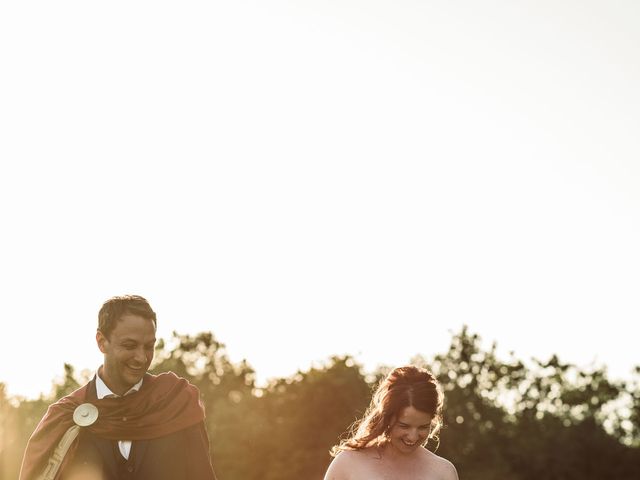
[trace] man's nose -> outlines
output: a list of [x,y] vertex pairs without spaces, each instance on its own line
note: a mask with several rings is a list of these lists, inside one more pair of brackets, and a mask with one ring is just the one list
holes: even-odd
[[139,348],[141,349],[136,349],[135,360],[141,363],[146,363],[147,359],[147,354],[144,348]]

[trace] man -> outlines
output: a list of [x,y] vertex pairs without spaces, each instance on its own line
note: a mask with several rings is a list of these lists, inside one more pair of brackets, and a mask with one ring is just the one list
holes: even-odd
[[197,387],[171,373],[152,375],[147,372],[153,358],[156,336],[156,315],[144,297],[129,295],[108,299],[100,309],[96,341],[105,361],[90,382],[74,392],[51,405],[29,440],[21,468],[20,480],[70,480],[76,478],[110,480],[130,479],[177,480],[216,480],[209,452],[209,442],[204,423],[204,412]]

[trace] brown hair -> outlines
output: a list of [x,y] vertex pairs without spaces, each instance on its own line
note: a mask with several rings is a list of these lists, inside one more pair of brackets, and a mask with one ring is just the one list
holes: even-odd
[[102,305],[98,315],[98,329],[104,336],[108,338],[118,322],[123,315],[128,314],[138,315],[153,322],[154,328],[157,328],[157,323],[156,314],[152,309],[148,301],[143,297],[136,295],[125,295],[123,296],[116,296],[109,299]]
[[348,438],[332,448],[330,453],[334,456],[343,450],[359,450],[374,445],[383,445],[386,440],[385,434],[403,409],[410,406],[432,416],[432,422],[429,437],[438,440],[438,433],[442,425],[442,417],[443,395],[440,385],[434,375],[425,369],[414,366],[404,366],[392,370],[379,384],[363,417],[352,425]]

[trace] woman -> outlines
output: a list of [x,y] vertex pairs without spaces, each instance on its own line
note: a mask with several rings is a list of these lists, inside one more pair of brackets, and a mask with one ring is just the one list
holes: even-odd
[[427,370],[413,366],[405,366],[392,370],[378,387],[363,418],[354,424],[351,436],[332,448],[331,454],[334,458],[325,475],[324,480],[458,480],[456,469],[451,463],[424,448],[429,437],[436,440],[442,421],[443,394],[435,377]]

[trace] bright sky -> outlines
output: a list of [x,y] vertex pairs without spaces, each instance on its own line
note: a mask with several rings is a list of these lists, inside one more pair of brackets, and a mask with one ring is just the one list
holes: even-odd
[[578,365],[605,364],[615,376],[626,376],[640,360],[637,347],[640,315],[640,4],[635,1],[371,1],[236,1],[228,2],[3,2],[0,6],[0,221],[0,379],[12,394],[32,396],[48,389],[67,361],[80,369],[97,367],[102,359],[93,340],[100,304],[111,295],[137,292],[150,300],[159,317],[159,337],[212,330],[235,362],[245,357],[263,379],[292,374],[334,354],[351,353],[368,368],[406,363],[413,355],[445,352],[452,334],[467,323],[472,331],[521,358],[546,358],[553,353]]

